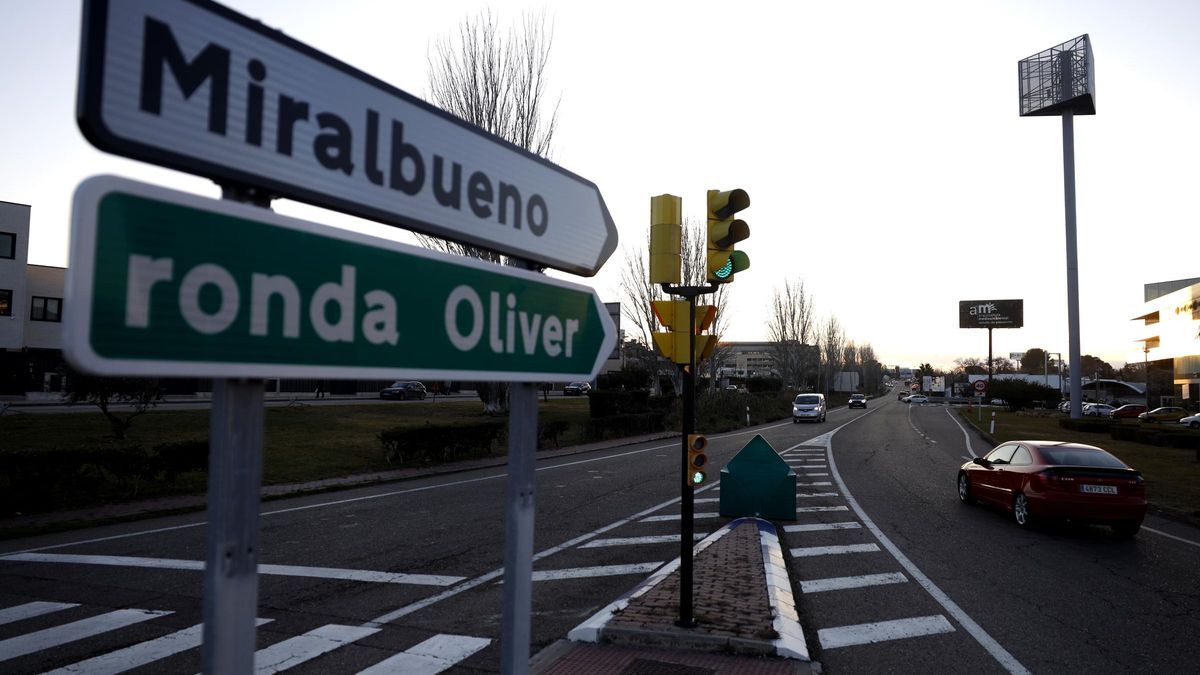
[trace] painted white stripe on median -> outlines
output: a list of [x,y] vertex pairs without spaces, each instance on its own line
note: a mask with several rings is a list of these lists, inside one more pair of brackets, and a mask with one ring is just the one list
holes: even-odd
[[255,675],[264,675],[280,672],[310,660],[338,648],[378,632],[379,628],[349,626],[329,624],[255,652]]
[[[670,514],[668,515],[651,516],[638,521],[643,523],[658,522],[663,522],[678,521],[682,519],[682,514]],[[721,514],[714,512],[693,513],[693,519],[706,519],[719,518]]]
[[881,549],[875,544],[872,543],[868,544],[837,545],[827,546],[803,547],[790,549],[790,554],[794,557],[811,557],[825,555],[835,555],[856,553],[877,552]]
[[403,674],[432,675],[446,670],[491,644],[489,639],[455,635],[439,634],[360,672],[358,675],[398,675]]
[[[113,675],[146,665],[202,645],[203,631],[203,624],[197,624],[188,628],[89,659],[48,672],[43,675]],[[258,618],[255,625],[260,626],[273,620]]]
[[8,660],[90,637],[96,635],[167,615],[173,612],[135,609],[123,609],[0,641],[0,661]]
[[[463,581],[464,577],[399,573],[319,567],[261,564],[258,567],[258,574],[345,580],[378,583],[447,586]],[[116,556],[58,554],[30,553],[20,553],[0,557],[4,561],[58,563],[200,571],[204,571],[204,561]]]
[[823,629],[818,631],[818,638],[823,648],[827,649],[875,643],[892,640],[955,632],[954,628],[943,615],[928,616]]
[[806,532],[845,529],[854,529],[861,528],[861,524],[857,522],[838,522],[834,523],[824,523],[804,524],[788,525],[784,526],[784,532]]
[[830,578],[812,580],[799,582],[803,593],[812,593],[859,588],[881,585],[901,583],[905,583],[909,580],[902,573],[888,573],[884,574],[877,574]]
[[0,625],[14,622],[76,607],[77,603],[39,602],[38,601],[2,609],[0,609]]
[[799,492],[795,495],[799,498],[806,498],[829,497],[836,497],[841,496],[836,492],[810,493],[801,493]]
[[844,506],[827,506],[805,507],[797,508],[797,513],[833,512],[848,511],[848,507],[843,505]]
[[820,486],[830,486],[832,483],[828,481],[817,481],[815,482],[797,482],[797,486],[809,486],[813,487]]
[[827,476],[831,475],[827,472],[818,472],[806,471],[797,475],[805,477]]
[[[640,545],[666,543],[679,543],[681,535],[675,534],[673,535],[660,535],[624,538],[616,538],[596,539],[578,547],[581,548],[599,548],[611,546],[636,545]],[[710,533],[694,533],[695,540],[699,541],[705,538]]]
[[533,571],[531,580],[535,582],[543,581],[625,575],[632,574],[640,574],[653,571],[661,566],[662,562],[586,567],[557,570]]

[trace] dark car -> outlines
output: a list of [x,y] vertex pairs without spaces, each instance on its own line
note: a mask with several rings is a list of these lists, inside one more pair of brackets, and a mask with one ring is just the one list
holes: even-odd
[[864,394],[852,394],[849,399],[848,406],[850,408],[860,407],[866,409],[867,407],[867,400]]
[[1041,518],[1069,519],[1110,525],[1117,536],[1133,536],[1139,530],[1147,509],[1145,487],[1141,474],[1099,447],[1056,441],[1010,441],[998,446],[982,458],[978,457],[960,467],[957,478],[959,500],[969,504],[978,501],[994,504],[1011,512],[1018,525],[1027,526]]
[[573,382],[565,385],[563,392],[565,396],[577,396],[584,395],[590,392],[591,387],[588,382]]
[[1148,409],[1145,405],[1137,404],[1127,404],[1119,407],[1112,411],[1111,417],[1116,419],[1125,418],[1136,418]]
[[380,391],[379,396],[381,399],[416,400],[423,400],[426,396],[426,388],[420,381],[395,381],[389,386]]

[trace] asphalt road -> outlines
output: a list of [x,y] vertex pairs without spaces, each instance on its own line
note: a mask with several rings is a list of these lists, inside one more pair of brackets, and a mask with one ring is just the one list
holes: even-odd
[[[784,534],[784,549],[798,549],[788,561],[811,651],[828,673],[901,672],[1179,672],[1195,668],[1200,630],[1200,532],[1153,518],[1133,541],[1117,541],[1099,528],[1055,528],[1023,532],[999,512],[957,503],[953,470],[969,455],[966,435],[942,407],[910,407],[883,396],[865,410],[833,410],[825,424],[777,424],[709,438],[713,473],[758,432],[800,469],[797,523],[807,529]],[[498,672],[505,470],[489,469],[263,504],[259,604],[259,658],[300,673],[355,673],[388,659],[405,658],[416,664],[430,650],[451,655],[452,672]],[[163,673],[195,673],[200,650],[189,646],[187,631],[201,621],[204,515],[194,514],[2,543],[0,547],[0,672],[37,673],[96,659]],[[660,441],[538,462],[533,652],[554,641],[677,554],[679,444]],[[697,501],[696,531],[708,533],[722,525],[715,502]],[[820,589],[848,576],[873,585],[843,590]],[[698,501],[717,498],[715,480],[697,492]],[[975,453],[985,452],[978,439],[970,439]]]

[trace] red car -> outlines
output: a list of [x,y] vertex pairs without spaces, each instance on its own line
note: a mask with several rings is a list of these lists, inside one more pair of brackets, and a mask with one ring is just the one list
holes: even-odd
[[1119,407],[1112,411],[1111,418],[1137,418],[1140,413],[1148,411],[1146,405],[1136,404],[1127,404]]
[[1019,526],[1027,527],[1038,518],[1060,518],[1109,524],[1117,536],[1131,537],[1139,530],[1147,509],[1144,482],[1141,474],[1101,448],[1088,445],[1055,441],[1011,441],[1002,444],[984,456],[963,464],[958,473],[958,496],[963,503],[985,502],[997,505],[1011,512]]

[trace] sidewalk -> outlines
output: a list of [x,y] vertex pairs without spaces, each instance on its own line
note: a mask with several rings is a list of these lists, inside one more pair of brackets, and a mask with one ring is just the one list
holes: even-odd
[[570,632],[567,640],[556,642],[533,658],[531,672],[541,675],[689,675],[732,674],[790,675],[819,672],[819,667],[811,663],[775,528],[768,522],[753,517],[734,520],[696,545],[694,551],[693,592],[695,628],[686,629],[675,626],[679,609],[679,560],[669,563],[623,597],[610,604]]

